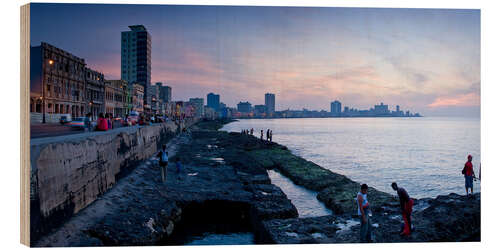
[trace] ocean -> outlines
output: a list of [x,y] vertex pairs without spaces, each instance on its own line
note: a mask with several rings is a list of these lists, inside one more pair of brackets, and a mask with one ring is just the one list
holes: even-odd
[[[419,118],[325,118],[281,119],[243,119],[225,125],[221,130],[239,132],[243,129],[254,129],[254,136],[260,137],[260,129],[264,130],[264,139],[267,129],[273,130],[273,141],[286,146],[295,154],[300,156],[334,172],[345,175],[355,181],[363,183],[385,192],[394,193],[390,186],[393,181],[407,190],[410,195],[415,198],[433,197],[451,193],[465,194],[464,179],[461,171],[469,154],[473,156],[474,171],[478,177],[481,159],[480,152],[480,118],[434,117],[421,117]],[[474,182],[474,192],[480,192],[480,180]]]

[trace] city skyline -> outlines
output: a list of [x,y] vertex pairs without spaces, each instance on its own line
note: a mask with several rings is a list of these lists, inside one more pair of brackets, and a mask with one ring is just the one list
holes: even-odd
[[[193,97],[202,97],[211,92],[220,94],[220,100],[233,108],[241,99],[258,104],[262,103],[263,92],[275,93],[278,99],[275,110],[298,109],[328,110],[331,101],[337,99],[363,109],[371,107],[373,103],[398,103],[403,110],[411,109],[424,115],[468,115],[479,116],[480,98],[479,10],[334,8],[187,6],[49,4],[33,4],[32,29],[32,46],[46,41],[85,59],[89,66],[105,74],[106,79],[120,79],[120,32],[126,30],[128,26],[139,24],[146,26],[152,37],[152,82],[161,82],[173,88],[173,100],[186,100]],[[64,22],[68,18],[80,21]],[[70,29],[76,25],[81,29]]]

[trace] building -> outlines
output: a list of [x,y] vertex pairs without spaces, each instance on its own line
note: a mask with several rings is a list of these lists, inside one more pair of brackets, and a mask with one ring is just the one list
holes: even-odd
[[85,63],[84,59],[74,56],[68,52],[44,42],[39,46],[30,47],[30,117],[32,123],[47,122],[58,122],[62,114],[71,114],[72,118],[82,116],[86,113],[87,104],[85,93]]
[[205,113],[204,108],[204,99],[202,98],[190,98],[189,101],[190,105],[194,108],[194,116],[197,117],[204,117]]
[[104,100],[105,112],[113,115],[113,117],[123,117],[128,113],[126,112],[127,102],[126,98],[127,96],[127,89],[128,83],[124,80],[104,80],[105,86],[105,96]]
[[342,109],[341,106],[341,102],[340,102],[337,100],[333,101],[335,102],[331,102],[331,111],[330,111],[333,117],[334,116],[341,116]]
[[160,97],[159,99],[160,93],[160,87],[157,82],[157,84],[153,85],[148,87],[149,95],[151,98],[151,103],[150,101],[151,110],[153,114],[159,114],[160,112]]
[[238,112],[243,113],[250,113],[252,111],[252,107],[251,103],[247,102],[241,102],[237,104],[237,108]]
[[159,99],[160,99],[164,102],[162,103],[167,103],[172,101],[172,91],[170,86],[163,86],[163,83],[159,82],[157,82],[156,85],[159,86]]
[[127,83],[127,86],[125,94],[124,111],[125,115],[130,114],[130,110],[131,112],[133,109],[133,100],[134,88],[133,83]]
[[267,106],[265,105],[255,105],[254,110],[255,108],[255,114],[259,117],[265,117],[267,113]]
[[209,93],[207,96],[207,106],[213,109],[217,112],[220,108],[220,95],[212,93]]
[[266,93],[265,96],[265,105],[267,108],[267,112],[271,117],[275,110],[275,95],[271,93]]
[[380,115],[389,114],[390,112],[388,108],[388,105],[384,105],[383,103],[380,103],[380,105],[374,105],[374,109],[375,115]]
[[104,76],[102,73],[93,70],[89,68],[85,68],[86,97],[86,101],[88,105],[86,113],[91,113],[92,119],[95,120],[97,119],[99,114],[105,112],[104,101],[105,91]]
[[144,88],[141,84],[137,84],[135,83],[133,84],[132,85],[132,110],[137,112],[139,113],[143,113],[144,111],[144,99],[143,101],[144,95]]
[[216,112],[213,108],[206,106],[205,112],[203,116],[203,118],[212,120],[217,118],[218,116],[218,112]]
[[144,88],[144,93],[146,93],[145,104],[150,105],[151,97],[147,95],[149,93],[148,89],[151,85],[151,36],[143,25],[129,25],[130,31],[125,31],[121,33],[121,79],[131,83],[140,83]]

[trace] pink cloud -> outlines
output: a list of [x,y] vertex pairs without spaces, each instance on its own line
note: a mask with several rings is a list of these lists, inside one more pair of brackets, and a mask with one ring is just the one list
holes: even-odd
[[121,72],[121,66],[120,62],[121,60],[121,56],[118,52],[117,54],[102,55],[102,59],[97,61],[92,60],[88,60],[87,63],[87,67],[88,67],[99,72],[103,73],[105,77],[105,79],[109,80],[114,79],[120,79],[121,77],[120,70]]
[[434,102],[428,105],[427,106],[431,108],[443,107],[448,106],[459,106],[463,107],[468,106],[479,106],[480,104],[480,97],[478,94],[474,93],[467,93],[469,94],[464,94],[452,97],[439,97],[434,100]]

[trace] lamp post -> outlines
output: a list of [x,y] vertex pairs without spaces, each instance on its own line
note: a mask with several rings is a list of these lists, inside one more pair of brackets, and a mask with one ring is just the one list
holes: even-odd
[[[42,80],[42,113],[42,123],[46,124],[45,109],[45,104],[46,106],[45,99],[46,99],[45,96],[46,81],[44,80]],[[48,62],[51,67],[54,63],[55,62],[51,59],[49,59]],[[52,74],[49,75],[52,76]]]
[[92,117],[92,120],[94,118],[94,114],[92,106],[93,102],[94,101],[90,101],[89,104],[89,110],[91,110],[87,113],[90,113]]
[[[43,108],[42,110],[43,114],[42,119],[42,123],[46,124],[46,117],[45,113],[46,113],[45,109],[46,103],[45,98],[46,100],[45,95],[46,81],[43,80],[42,82],[44,83],[42,87],[42,102]],[[51,67],[54,63],[55,62],[51,59],[49,59],[48,62]],[[51,73],[48,75],[52,76],[52,70]],[[51,78],[50,76],[49,80]]]

